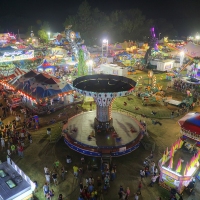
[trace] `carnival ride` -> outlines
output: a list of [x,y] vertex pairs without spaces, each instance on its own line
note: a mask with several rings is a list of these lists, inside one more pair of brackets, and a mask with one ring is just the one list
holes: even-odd
[[70,47],[71,45],[72,52],[74,55],[77,61],[79,61],[79,54],[80,50],[84,51],[84,59],[87,60],[90,58],[90,55],[85,45],[82,44],[84,44],[84,40],[81,39],[80,33],[76,33],[73,31],[71,29],[72,26],[71,25],[67,27],[66,26],[65,32],[66,38],[69,43]]
[[147,65],[149,56],[151,56],[153,47],[155,51],[158,51],[158,44],[157,46],[158,42],[158,39],[156,37],[154,28],[153,26],[150,30],[151,35],[149,43],[149,49],[147,50],[144,58],[146,62]]
[[[98,75],[93,75],[80,77],[74,80],[73,85],[74,90],[82,95],[86,96],[93,97],[96,103],[96,117],[95,112],[91,112],[83,113],[70,119],[63,127],[64,138],[65,142],[68,146],[74,150],[86,155],[100,157],[104,154],[108,154],[111,156],[119,156],[127,154],[134,150],[139,146],[139,141],[143,138],[142,134],[143,128],[137,120],[118,112],[112,112],[112,103],[115,98],[119,97],[126,96],[133,92],[136,82],[131,79],[125,77],[114,75],[109,75],[102,74]],[[127,136],[124,129],[129,130],[134,130],[134,133]],[[91,122],[94,120],[94,123]]]

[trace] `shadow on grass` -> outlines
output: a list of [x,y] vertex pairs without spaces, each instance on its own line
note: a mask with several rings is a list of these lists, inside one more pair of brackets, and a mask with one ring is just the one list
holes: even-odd
[[48,137],[47,133],[43,138],[39,140],[38,144],[41,144],[47,140]]

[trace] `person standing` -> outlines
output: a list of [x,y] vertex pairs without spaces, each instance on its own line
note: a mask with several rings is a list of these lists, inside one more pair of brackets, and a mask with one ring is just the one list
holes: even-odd
[[126,192],[126,199],[128,200],[128,199],[130,195],[130,191],[129,187],[127,187]]
[[63,198],[62,194],[59,194],[58,200],[63,200]]
[[115,172],[113,168],[111,171],[111,181],[113,181],[114,180],[116,176],[115,177]]
[[54,190],[52,188],[49,192],[50,200],[52,200],[54,195]]
[[81,181],[79,184],[80,189],[80,193],[82,193],[83,189],[83,183]]
[[79,167],[78,169],[77,165],[74,165],[73,167],[74,175],[77,179],[78,176],[78,171]]
[[5,147],[5,141],[3,137],[1,139],[1,147],[3,151]]
[[57,175],[58,174],[54,172],[53,171],[52,176],[54,183],[55,186],[58,185]]
[[46,196],[49,192],[49,187],[47,183],[45,183],[43,187],[44,196],[46,197]]
[[145,176],[145,172],[143,168],[141,171],[140,169],[140,173],[141,181],[142,181]]
[[34,192],[35,194],[38,190],[38,185],[37,181],[33,181],[33,182],[35,186]]
[[50,173],[48,171],[45,175],[46,181],[47,184],[50,185]]
[[137,193],[136,193],[134,197],[134,200],[139,200],[139,197]]
[[155,183],[158,176],[154,176],[154,174],[151,179],[150,187],[151,186],[152,188],[154,183]]
[[15,154],[16,154],[16,148],[14,144],[12,144],[11,147],[11,152]]
[[123,195],[124,190],[122,186],[120,186],[118,194],[120,200],[122,197],[122,193]]
[[20,157],[23,158],[24,156],[24,149],[22,145],[19,146]]
[[65,179],[65,174],[67,171],[66,172],[63,166],[61,169],[61,175],[63,182]]
[[141,195],[141,191],[142,185],[141,180],[138,185],[138,194]]
[[44,168],[44,173],[46,174],[49,170],[46,165]]
[[28,133],[28,138],[30,145],[32,142],[32,137],[30,133]]

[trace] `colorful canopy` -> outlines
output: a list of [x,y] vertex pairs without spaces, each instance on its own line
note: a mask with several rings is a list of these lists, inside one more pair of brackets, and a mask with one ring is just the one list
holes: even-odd
[[72,91],[73,89],[71,85],[65,81],[60,80],[56,78],[45,73],[38,73],[32,70],[28,72],[19,78],[13,81],[9,82],[12,86],[17,89],[24,92],[37,99],[53,96],[60,94],[64,92]]
[[182,128],[191,132],[195,133],[200,134],[200,113],[190,113],[186,114],[183,118],[181,118],[178,122],[181,127]]
[[46,61],[48,60],[44,60],[42,64],[37,67],[37,69],[43,69],[43,70],[47,69],[51,69],[55,70],[55,66],[54,66],[48,62]]

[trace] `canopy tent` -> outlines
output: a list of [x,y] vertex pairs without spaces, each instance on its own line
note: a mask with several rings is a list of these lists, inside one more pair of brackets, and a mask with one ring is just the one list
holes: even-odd
[[44,71],[53,70],[55,73],[55,68],[57,68],[48,62],[46,61],[48,60],[44,60],[42,64],[37,67],[37,71],[43,72]]
[[132,59],[132,55],[124,51],[124,52],[118,54],[115,56],[126,57],[128,58],[126,59]]
[[20,76],[21,76],[26,73],[26,72],[18,68],[16,68],[14,72],[15,77]]
[[13,72],[13,73],[8,76],[7,76],[4,78],[8,80],[12,79],[12,80],[16,78],[17,77],[18,78],[25,74],[26,72],[20,69],[21,68],[16,68]]
[[189,42],[189,43],[181,48],[181,50],[185,52],[185,54],[186,54],[194,58],[195,57],[200,57],[200,45],[199,45]]
[[44,73],[39,73],[39,74],[34,71],[29,71],[29,72],[25,74],[18,79],[17,80],[13,80],[13,82],[10,82],[11,85],[18,90],[22,91],[31,96],[37,99],[53,96],[66,92],[73,90],[72,86],[68,83],[65,81],[60,81],[60,80],[49,75]]
[[190,113],[186,114],[183,118],[181,118],[178,122],[181,127],[182,128],[191,132],[195,133],[200,134],[200,113]]

